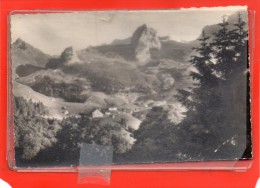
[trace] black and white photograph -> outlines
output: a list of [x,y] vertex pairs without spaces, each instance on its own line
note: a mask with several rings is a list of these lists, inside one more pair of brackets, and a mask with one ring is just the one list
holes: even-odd
[[167,10],[53,12],[16,12],[10,15],[10,89],[14,143],[14,158],[16,167],[60,167],[78,166],[82,152],[82,147],[85,143],[93,148],[108,147],[112,164],[174,163],[181,162],[244,160],[252,158],[250,107],[248,28],[248,14],[247,7],[236,6],[232,7],[198,8]]

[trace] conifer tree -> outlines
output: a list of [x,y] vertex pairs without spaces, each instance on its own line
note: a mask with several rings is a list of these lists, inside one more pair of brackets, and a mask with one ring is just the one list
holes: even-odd
[[236,50],[234,46],[234,42],[233,39],[236,38],[234,35],[236,32],[228,29],[229,25],[229,24],[225,17],[223,17],[222,23],[217,24],[220,28],[218,32],[214,34],[214,38],[212,43],[211,44],[213,51],[214,58],[216,62],[215,66],[216,74],[223,80],[228,79],[236,65],[234,61],[234,58],[236,54]]
[[185,120],[180,125],[182,134],[186,141],[184,142],[190,143],[182,148],[190,152],[192,148],[197,148],[197,152],[193,150],[193,158],[200,155],[206,155],[202,148],[204,148],[216,145],[216,141],[218,136],[215,131],[215,124],[220,120],[215,116],[216,114],[215,109],[219,107],[218,98],[219,100],[219,93],[217,89],[218,87],[219,79],[214,73],[215,64],[212,61],[212,56],[213,52],[209,41],[210,37],[206,36],[205,30],[203,31],[200,40],[200,46],[194,48],[196,55],[192,57],[190,61],[197,70],[190,73],[191,77],[196,81],[195,87],[188,91],[186,90],[180,90],[176,96],[177,100],[188,109]]
[[[247,43],[246,38],[248,32],[244,29],[246,24],[239,13],[237,21],[233,26],[228,23],[226,19],[223,19],[222,23],[218,24],[220,28],[214,35],[211,43],[203,30],[200,40],[200,46],[193,49],[198,53],[189,60],[197,70],[190,73],[191,77],[197,81],[195,87],[189,90],[180,90],[176,96],[177,100],[188,109],[185,120],[180,125],[181,134],[184,138],[183,143],[187,143],[183,148],[194,158],[201,155],[203,159],[224,158],[235,158],[241,150],[241,146],[245,143],[242,139],[238,144],[239,137],[245,136],[246,106],[246,79],[243,75],[247,62]],[[188,151],[194,148],[201,151]],[[229,150],[231,152],[225,152]]]
[[247,67],[248,55],[248,35],[247,26],[246,22],[242,19],[242,14],[238,12],[237,21],[234,25],[235,29],[232,30],[232,36],[231,34],[232,40],[232,44],[233,42],[235,52],[236,52],[234,60],[236,61],[236,67],[241,70],[240,71],[244,72]]
[[[220,142],[225,144],[218,149],[219,155],[223,155],[228,148],[235,157],[237,152],[239,156],[244,148],[246,143],[245,139],[247,134],[250,135],[250,132],[246,133],[247,117],[247,87],[248,79],[246,73],[248,56],[247,58],[247,37],[246,22],[242,18],[241,14],[238,12],[237,20],[234,25],[230,25],[225,19],[220,25],[221,28],[219,32],[215,34],[215,39],[212,44],[212,48],[214,49],[214,57],[216,61],[215,67],[217,74],[221,75],[221,83],[219,87],[221,99],[222,108],[218,110],[222,112],[223,121],[219,125],[219,132],[223,132],[221,135]],[[228,30],[228,26],[232,28]]]

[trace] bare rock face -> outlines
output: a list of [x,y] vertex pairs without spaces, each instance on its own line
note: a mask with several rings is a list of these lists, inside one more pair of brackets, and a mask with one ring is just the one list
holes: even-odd
[[73,47],[70,46],[70,47],[65,48],[65,49],[61,54],[59,57],[55,57],[50,59],[48,63],[46,64],[46,68],[55,69],[56,69],[65,65],[69,65],[68,64],[80,62],[80,60],[78,58],[77,53],[73,51]]
[[22,50],[26,50],[27,49],[27,45],[26,44],[22,39],[19,38],[13,43],[12,47],[14,47],[18,48]]
[[131,40],[131,42],[133,46],[135,51],[135,55],[136,59],[140,62],[145,62],[149,61],[151,57],[150,53],[150,49],[156,48],[154,49],[159,49],[161,48],[161,44],[156,31],[152,28],[151,28],[144,24],[136,29],[136,30],[133,34]]
[[48,63],[46,64],[46,68],[52,69],[56,69],[61,67],[69,63],[69,61],[71,61],[73,54],[73,48],[71,47],[67,47],[61,54],[59,57],[55,57],[50,59]]
[[60,57],[61,61],[63,61],[65,63],[69,62],[72,58],[73,54],[73,49],[71,45],[70,47],[68,47],[61,53]]
[[78,58],[78,55],[76,51],[74,51],[72,46],[68,47],[62,52],[62,53],[60,57],[61,59],[64,63],[65,64],[69,64],[78,63],[82,61]]

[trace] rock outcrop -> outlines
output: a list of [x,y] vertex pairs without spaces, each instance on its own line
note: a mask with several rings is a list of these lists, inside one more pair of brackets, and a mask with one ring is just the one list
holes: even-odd
[[73,54],[73,50],[72,46],[65,48],[65,50],[61,53],[60,58],[60,59],[64,64],[69,62],[72,58]]
[[131,42],[134,48],[134,51],[136,59],[140,62],[146,62],[150,60],[151,58],[150,49],[156,48],[154,49],[159,49],[161,48],[161,44],[159,39],[157,35],[157,33],[154,29],[149,27],[145,24],[136,29],[136,30],[133,34],[131,40]]
[[23,39],[18,38],[13,44],[12,42],[11,48],[12,54],[11,52],[12,68],[15,69],[20,65],[24,65],[29,64],[40,67],[44,67],[49,60],[50,56],[44,53],[40,50],[36,48],[22,40]]
[[80,60],[79,60],[77,55],[76,52],[73,51],[73,47],[72,46],[65,48],[65,49],[61,54],[59,57],[55,58],[51,58],[49,62],[47,63],[46,68],[55,69],[56,69],[65,65],[77,62],[80,62]]
[[76,51],[73,51],[73,47],[71,46],[69,47],[67,47],[62,53],[60,58],[61,58],[64,63],[65,64],[69,64],[81,62]]
[[18,48],[22,50],[26,50],[28,47],[28,45],[21,39],[19,38],[13,43],[12,47],[14,47]]

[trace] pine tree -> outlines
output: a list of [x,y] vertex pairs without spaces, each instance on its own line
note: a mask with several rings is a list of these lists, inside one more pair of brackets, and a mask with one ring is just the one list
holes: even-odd
[[218,78],[214,74],[214,65],[212,61],[211,62],[213,52],[210,45],[208,41],[210,37],[207,36],[204,30],[200,39],[198,39],[200,42],[200,46],[192,49],[194,49],[196,53],[197,51],[197,55],[191,57],[190,61],[196,69],[196,71],[192,71],[190,74],[192,78],[196,81],[195,87],[190,90],[180,90],[176,97],[188,110],[187,114],[188,113],[194,113],[194,111],[204,111],[209,105],[214,105],[212,100],[206,100],[215,96],[214,99],[215,101],[218,96],[217,95],[218,91],[214,91],[218,84]]
[[[212,60],[213,51],[209,42],[210,37],[206,36],[205,30],[203,31],[200,40],[200,46],[195,48],[196,55],[192,57],[190,61],[197,70],[190,73],[191,76],[196,82],[195,86],[189,90],[180,90],[176,96],[177,100],[188,109],[185,120],[179,125],[181,127],[180,133],[185,141],[186,145],[182,149],[187,151],[192,158],[198,158],[198,156],[202,155],[206,156],[209,152],[207,148],[214,147],[217,143],[218,135],[215,130],[216,128],[215,126],[219,120],[219,116],[216,116],[216,110],[221,105],[218,103],[219,99],[219,91],[217,90],[219,82],[219,78],[214,74],[215,66]],[[193,149],[197,147],[197,150]]]
[[234,24],[235,28],[235,29],[231,30],[233,31],[233,41],[232,41],[235,45],[235,49],[237,53],[241,52],[242,53],[244,49],[242,48],[246,45],[247,41],[248,33],[246,28],[247,28],[246,22],[242,19],[242,14],[240,13],[238,13],[237,17],[238,15],[237,23]]
[[232,43],[233,43],[236,54],[235,53],[234,61],[236,61],[236,68],[241,70],[237,70],[240,71],[244,72],[246,68],[247,70],[248,52],[248,35],[247,26],[246,22],[242,19],[242,14],[240,13],[238,13],[237,18],[237,23],[234,24],[235,27],[236,28],[231,31],[232,33],[231,35],[232,39]]
[[206,36],[206,34],[204,30],[203,31],[200,39],[198,39],[200,42],[200,46],[198,47],[193,48],[197,54],[197,55],[191,57],[190,61],[196,69],[196,71],[192,71],[190,74],[192,78],[196,81],[195,88],[192,89],[188,91],[189,90],[179,90],[179,94],[176,95],[177,99],[190,111],[192,111],[199,110],[200,106],[206,105],[202,103],[207,101],[203,100],[211,95],[210,90],[217,86],[218,82],[218,78],[213,74],[214,69],[214,65],[212,61],[211,62],[212,56],[212,51],[211,46],[208,41],[210,37]]
[[[219,89],[220,91],[222,108],[218,109],[223,113],[221,115],[225,121],[222,121],[219,127],[219,131],[222,131],[220,142],[225,143],[219,150],[218,148],[219,155],[224,155],[227,148],[232,152],[234,157],[236,154],[241,156],[241,152],[245,144],[246,134],[250,134],[250,132],[246,133],[247,115],[247,87],[248,79],[246,73],[248,56],[247,45],[247,37],[246,22],[242,18],[241,14],[239,12],[236,23],[232,26],[228,24],[228,22],[224,21],[220,24],[221,28],[219,32],[215,34],[215,39],[211,46],[214,50],[214,56],[216,60],[216,72],[221,76],[222,80]],[[229,25],[233,29],[227,29]],[[247,130],[251,130],[249,126]]]
[[213,54],[216,62],[217,62],[215,66],[216,73],[222,80],[228,79],[236,65],[234,62],[234,58],[236,54],[236,50],[234,46],[234,42],[233,39],[237,37],[233,35],[237,32],[231,31],[228,29],[229,25],[228,21],[227,21],[224,16],[222,23],[219,23],[220,30],[216,33],[214,33],[214,38],[212,44],[211,42],[211,46],[213,50]]
[[[203,31],[200,41],[200,46],[194,49],[197,54],[192,57],[190,61],[196,69],[191,75],[193,79],[197,81],[195,87],[188,90],[180,90],[176,96],[177,100],[188,109],[185,120],[180,125],[180,132],[184,138],[183,141],[183,151],[185,151],[194,158],[201,155],[203,159],[236,158],[241,151],[241,147],[244,143],[242,138],[239,144],[239,138],[245,136],[246,106],[246,80],[244,74],[247,58],[247,40],[246,42],[247,33],[244,29],[246,23],[242,19],[239,13],[237,22],[232,27],[225,18],[219,25],[220,29],[214,34],[212,42],[208,43],[209,39]],[[197,148],[197,151],[190,151],[193,148]]]
[[200,47],[198,47],[192,48],[199,54],[196,56],[192,56],[192,58],[190,61],[194,66],[197,70],[199,72],[191,72],[191,74],[192,78],[199,81],[199,85],[202,87],[205,86],[210,87],[210,85],[215,84],[215,77],[212,73],[212,67],[213,63],[211,61],[212,56],[211,58],[212,51],[211,47],[208,42],[208,41],[210,37],[206,36],[206,34],[204,30],[203,29],[202,35],[200,39],[198,39],[200,42]]
[[[175,136],[175,132],[170,129],[175,126],[167,119],[168,112],[161,107],[153,107],[147,115],[145,121],[142,122],[139,129],[134,132],[134,137],[136,140],[132,150],[126,154],[130,156],[129,160],[141,162],[148,161],[165,160],[165,161],[174,159],[174,154],[178,151],[179,145],[177,142],[177,137]],[[125,157],[129,158],[128,156],[124,156]]]

